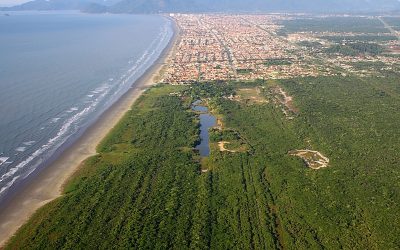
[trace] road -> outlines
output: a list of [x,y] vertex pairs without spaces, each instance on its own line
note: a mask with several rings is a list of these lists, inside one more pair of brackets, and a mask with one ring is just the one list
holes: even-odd
[[378,19],[385,27],[387,29],[395,36],[396,36],[399,41],[400,41],[400,37],[399,33],[390,26],[387,22],[382,19],[382,17],[378,17]]

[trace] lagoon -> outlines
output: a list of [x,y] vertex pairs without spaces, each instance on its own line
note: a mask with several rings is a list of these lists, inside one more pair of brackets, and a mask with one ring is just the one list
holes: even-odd
[[192,106],[192,110],[197,111],[195,112],[200,112],[199,118],[200,120],[200,144],[196,146],[196,148],[199,152],[201,157],[207,157],[210,155],[209,136],[209,129],[217,125],[217,121],[216,117],[210,114],[208,108],[205,106],[201,105],[201,101],[195,101]]

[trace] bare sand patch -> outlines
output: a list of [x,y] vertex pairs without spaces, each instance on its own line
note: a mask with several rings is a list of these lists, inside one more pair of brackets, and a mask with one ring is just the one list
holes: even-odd
[[319,169],[328,167],[329,163],[329,159],[317,151],[307,150],[295,150],[289,152],[290,155],[297,156],[303,159],[307,166],[310,168],[318,170]]
[[294,118],[293,115],[298,114],[299,110],[298,110],[293,103],[293,97],[291,96],[280,87],[278,86],[277,86],[272,89],[272,93],[275,98],[275,101],[282,105],[282,111],[288,119],[292,119]]
[[220,141],[222,142],[218,142],[218,146],[220,151],[223,152],[227,151],[226,152],[236,153],[238,151],[226,149],[225,146],[225,145],[231,143],[226,141]]

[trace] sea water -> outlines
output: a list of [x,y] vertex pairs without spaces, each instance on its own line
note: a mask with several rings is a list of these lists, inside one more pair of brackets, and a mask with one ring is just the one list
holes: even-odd
[[8,12],[9,16],[0,11],[0,198],[6,194],[12,187],[25,179],[47,161],[56,152],[80,133],[126,92],[145,71],[154,64],[173,36],[172,22],[165,17],[154,15],[113,15],[109,14],[97,15],[72,12]]

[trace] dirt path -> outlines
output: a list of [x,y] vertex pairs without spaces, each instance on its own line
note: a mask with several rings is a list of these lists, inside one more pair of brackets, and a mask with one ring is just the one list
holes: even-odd
[[389,30],[391,34],[395,36],[400,42],[400,36],[397,31],[392,28],[387,22],[382,19],[382,17],[378,17],[378,20],[383,24],[385,28]]

